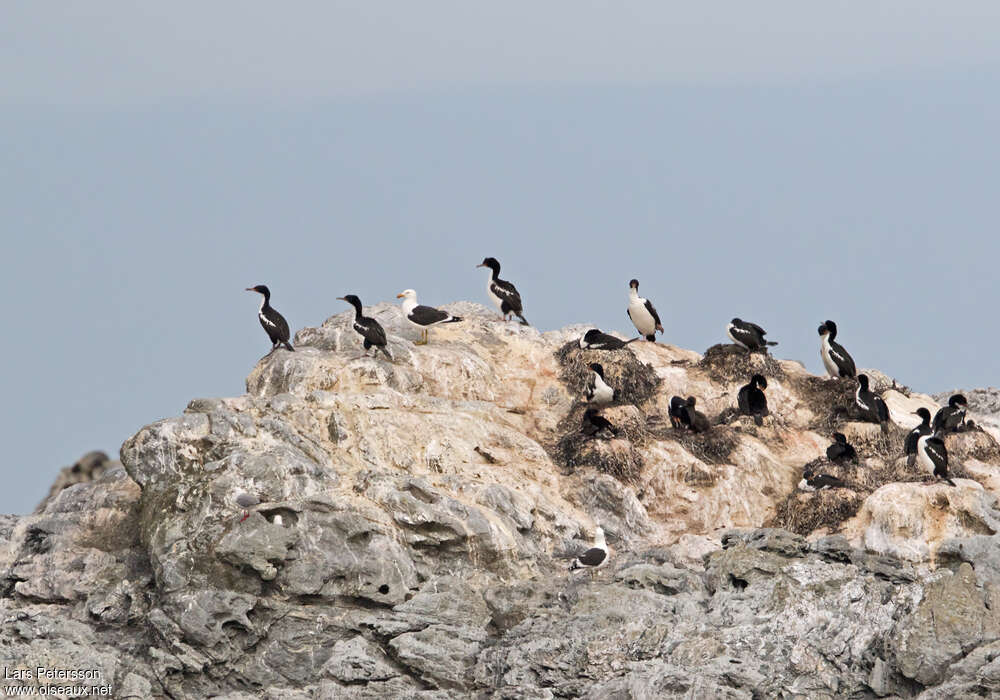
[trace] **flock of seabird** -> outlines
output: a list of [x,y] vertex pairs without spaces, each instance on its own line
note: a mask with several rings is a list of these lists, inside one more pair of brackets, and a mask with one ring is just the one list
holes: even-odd
[[[917,463],[922,471],[953,486],[954,482],[948,477],[948,455],[943,439],[944,434],[963,430],[968,400],[957,393],[932,419],[927,408],[919,408],[915,413],[922,422],[905,437],[904,450],[909,467]],[[820,353],[824,366],[831,378],[856,380],[855,403],[861,416],[888,432],[890,417],[886,402],[871,389],[869,377],[857,373],[855,362],[845,348],[836,341],[838,330],[834,322],[828,319],[817,328],[821,338]],[[637,340],[656,341],[656,333],[665,330],[651,300],[638,296],[639,281],[633,278],[629,283],[627,314],[640,336],[629,340],[623,340],[594,328],[587,331],[579,340],[580,349],[616,351]],[[588,405],[584,413],[581,429],[582,435],[596,439],[612,439],[619,433],[612,423],[600,414],[600,408],[620,399],[619,392],[608,383],[601,363],[589,364],[590,377],[584,394]],[[417,345],[428,344],[430,327],[458,322],[463,319],[438,308],[418,304],[416,290],[408,289],[397,295],[406,321],[421,332]],[[521,296],[511,282],[499,278],[500,264],[495,257],[487,257],[477,267],[488,267],[487,294],[506,321],[515,316],[526,326]],[[365,355],[374,348],[374,356],[381,352],[392,362],[385,331],[377,320],[364,315],[361,299],[353,293],[339,298],[355,308],[353,328],[362,338]],[[272,344],[272,353],[280,347],[292,352],[289,327],[283,316],[270,305],[270,291],[264,284],[246,289],[263,295],[258,317]],[[766,395],[767,381],[763,375],[755,373],[737,393],[738,414],[750,416],[759,427],[769,414]],[[673,396],[669,405],[669,418],[674,428],[701,434],[712,427],[706,416],[696,409],[696,397]],[[766,331],[759,325],[734,317],[726,328],[729,339],[748,352],[766,352],[778,342],[766,340]],[[606,564],[608,552],[603,530],[597,526],[593,546],[574,560],[571,569],[596,569]],[[807,491],[844,487],[845,481],[806,466],[798,488]],[[827,451],[829,461],[837,465],[857,460],[857,452],[842,433],[836,432]],[[247,517],[252,497],[244,494],[238,503]]]

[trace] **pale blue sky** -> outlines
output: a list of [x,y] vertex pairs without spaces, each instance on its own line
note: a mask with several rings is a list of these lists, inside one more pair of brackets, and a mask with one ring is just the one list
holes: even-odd
[[778,353],[820,371],[816,325],[832,317],[859,366],[876,366],[923,391],[997,384],[999,331],[984,317],[997,299],[997,146],[1000,6],[993,2],[727,3],[698,7],[660,3],[506,3],[487,9],[472,3],[178,3],[148,8],[125,2],[5,3],[0,38],[0,198],[7,265],[1,284],[8,338],[0,350],[7,396],[0,423],[7,455],[0,512],[30,511],[59,468],[92,448],[112,452],[144,423],[179,413],[192,397],[239,394],[247,372],[268,347],[245,286],[266,282],[294,330],[347,308],[335,298],[351,291],[370,304],[413,286],[427,303],[484,299],[480,259],[496,255],[525,298],[525,315],[543,330],[581,321],[627,332],[626,281],[635,276],[661,311],[668,341],[701,351],[724,338],[724,325],[734,314],[762,323],[780,343]]

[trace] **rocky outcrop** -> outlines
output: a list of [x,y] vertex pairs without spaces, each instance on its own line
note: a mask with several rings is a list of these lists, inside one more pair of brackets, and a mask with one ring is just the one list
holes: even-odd
[[[275,351],[251,370],[243,397],[193,399],[183,415],[146,426],[122,445],[121,464],[104,460],[84,478],[63,480],[33,516],[0,518],[0,620],[0,663],[8,668],[91,668],[122,697],[224,698],[681,697],[942,697],[999,692],[994,659],[1000,650],[997,478],[998,448],[992,435],[977,430],[948,437],[957,487],[925,483],[900,458],[901,440],[916,407],[936,403],[870,370],[897,423],[888,435],[853,414],[850,385],[809,375],[800,364],[717,345],[703,355],[662,344],[636,343],[617,353],[581,350],[574,343],[586,326],[549,333],[501,321],[477,304],[447,306],[466,321],[432,330],[430,345],[416,347],[395,306],[379,305],[370,311],[385,325],[394,362],[364,357],[345,313],[296,334],[296,352]],[[808,495],[794,492],[804,463],[822,464],[832,429],[843,430],[863,457],[840,472],[851,488]],[[603,412],[618,429],[611,439],[593,439],[580,433],[585,366],[599,360],[622,400]],[[734,412],[736,391],[754,371],[766,374],[772,415],[760,426]],[[694,396],[714,427],[700,436],[671,429],[666,407],[673,394]],[[567,572],[568,560],[588,546],[597,524],[605,529],[612,552],[608,566],[596,572]]]

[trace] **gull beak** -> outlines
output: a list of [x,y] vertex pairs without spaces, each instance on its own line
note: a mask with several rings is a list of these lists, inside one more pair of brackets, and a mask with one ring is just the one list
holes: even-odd
[[399,295],[398,293],[396,298],[404,298],[404,295],[400,293]]

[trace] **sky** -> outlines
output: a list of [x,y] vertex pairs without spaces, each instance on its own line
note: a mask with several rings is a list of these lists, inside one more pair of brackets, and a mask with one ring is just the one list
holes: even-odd
[[347,309],[336,297],[352,292],[372,304],[413,286],[424,303],[486,302],[481,258],[495,255],[523,294],[526,316],[543,331],[581,322],[627,333],[626,284],[634,276],[661,312],[667,342],[702,351],[725,338],[725,324],[734,316],[759,322],[779,344],[775,353],[821,372],[816,326],[830,317],[860,367],[875,367],[926,393],[998,383],[1000,327],[982,318],[995,307],[1000,103],[1000,3],[910,2],[609,3],[328,2],[264,3],[8,2],[0,29],[0,209],[6,266],[0,279],[6,335],[0,358],[6,394],[0,422],[5,451],[0,512],[29,512],[44,495],[58,470],[94,448],[116,455],[121,443],[145,424],[180,413],[193,397],[240,395],[248,372],[269,347],[246,286],[268,283],[274,304],[297,330]]

